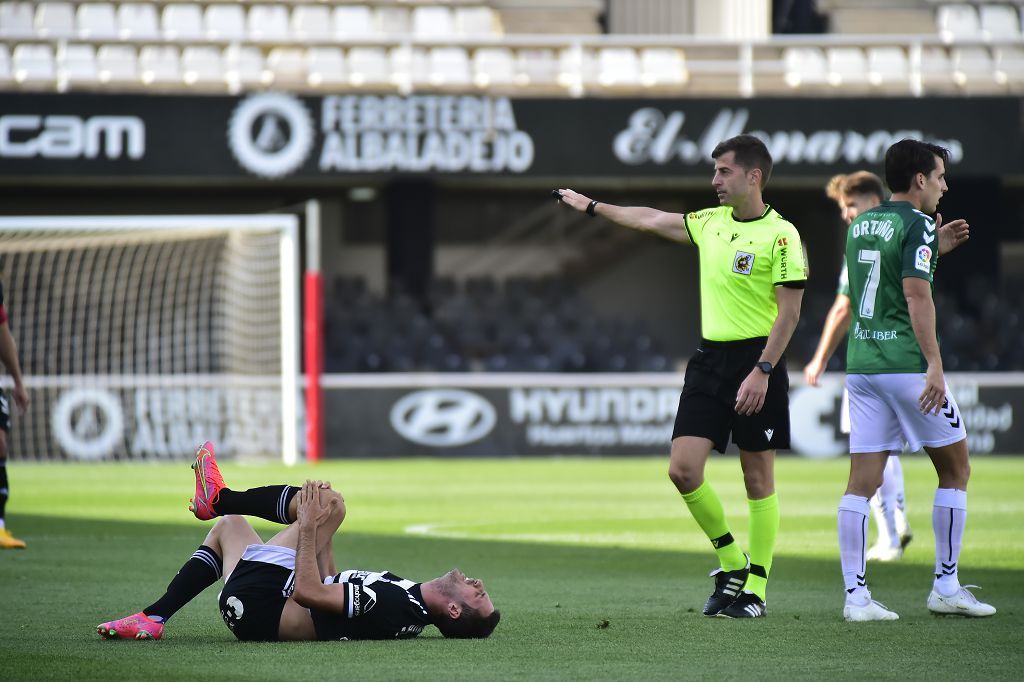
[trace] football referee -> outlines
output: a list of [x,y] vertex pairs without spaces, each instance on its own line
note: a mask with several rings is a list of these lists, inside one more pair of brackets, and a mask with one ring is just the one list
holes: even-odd
[[[766,616],[766,590],[779,523],[779,508],[774,486],[775,449],[790,447],[787,370],[783,353],[796,327],[807,273],[799,231],[761,199],[774,163],[764,143],[752,135],[740,135],[723,141],[714,150],[715,171],[712,183],[719,200],[719,206],[682,215],[644,207],[623,207],[602,203],[569,189],[558,190],[560,200],[577,210],[601,216],[626,227],[650,232],[675,241],[695,244],[699,252],[702,341],[687,366],[671,444],[669,476],[717,553],[720,565],[713,573],[716,587],[703,608],[704,615],[734,618],[754,618]],[[712,448],[724,453],[731,437],[738,447],[749,505],[749,555],[745,555],[731,534],[720,499],[703,472]]]

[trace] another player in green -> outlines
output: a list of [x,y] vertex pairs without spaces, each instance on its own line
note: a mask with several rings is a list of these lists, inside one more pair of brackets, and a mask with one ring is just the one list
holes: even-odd
[[[800,236],[796,228],[761,199],[772,169],[772,159],[761,139],[744,134],[721,142],[712,153],[716,165],[712,182],[721,205],[684,215],[643,207],[623,207],[598,202],[569,189],[558,190],[559,198],[574,209],[607,218],[621,225],[699,247],[702,341],[688,364],[671,444],[669,475],[695,519],[714,547],[721,566],[713,572],[716,587],[703,608],[704,615],[734,618],[754,618],[766,616],[766,591],[779,524],[779,507],[774,485],[775,449],[789,447],[788,375],[783,353],[797,324],[807,271]],[[731,437],[739,448],[750,513],[748,558],[733,538],[720,499],[703,472],[712,448],[724,453]]]
[[936,331],[936,313],[931,293],[938,252],[937,220],[931,217],[947,187],[945,177],[948,149],[907,138],[889,147],[885,159],[886,182],[893,193],[891,199],[854,218],[848,230],[846,250],[852,317],[847,356],[847,385],[850,396],[851,436],[851,468],[848,486],[839,506],[838,523],[842,571],[846,593],[844,618],[849,621],[897,620],[899,616],[872,599],[866,583],[865,559],[868,500],[880,486],[889,454],[899,454],[906,442],[912,452],[924,447],[940,479],[933,506],[933,527],[936,545],[935,578],[926,606],[934,613],[973,616],[991,616],[996,609],[979,601],[958,582],[958,564],[965,523],[969,460],[965,428],[956,402],[945,382]]

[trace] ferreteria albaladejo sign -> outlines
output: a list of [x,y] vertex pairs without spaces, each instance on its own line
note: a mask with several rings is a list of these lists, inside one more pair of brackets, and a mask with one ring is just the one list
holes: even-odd
[[561,177],[707,176],[712,148],[721,140],[746,131],[764,139],[775,157],[777,175],[820,174],[880,164],[887,146],[907,136],[928,140],[950,148],[955,174],[1019,174],[1022,159],[1021,98],[759,99],[753,100],[641,99],[516,99],[475,95],[385,95],[351,94],[302,97],[284,93],[257,93],[242,97],[0,93],[0,183],[31,177],[191,179],[223,178],[298,182],[365,174],[406,174]]

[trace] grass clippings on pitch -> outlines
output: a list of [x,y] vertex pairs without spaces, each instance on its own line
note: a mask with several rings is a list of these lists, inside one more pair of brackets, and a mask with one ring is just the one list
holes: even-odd
[[[326,477],[345,493],[350,515],[334,547],[339,567],[387,569],[413,580],[429,579],[456,565],[483,579],[504,617],[493,637],[483,641],[446,641],[432,628],[412,641],[278,644],[245,644],[236,642],[217,615],[214,586],[176,615],[159,642],[103,641],[94,633],[97,623],[135,612],[156,598],[208,529],[185,510],[193,483],[188,465],[10,465],[12,493],[7,522],[30,548],[0,552],[0,677],[4,680],[239,680],[660,679],[897,678],[1018,679],[1022,663],[1024,519],[1024,458],[975,458],[969,500],[968,530],[961,562],[961,581],[985,586],[977,595],[1000,609],[991,620],[932,618],[924,608],[932,571],[930,513],[935,477],[923,456],[903,458],[915,539],[902,563],[868,567],[873,596],[902,615],[897,623],[846,624],[841,617],[842,591],[835,531],[835,508],[845,484],[846,462],[780,459],[776,470],[783,524],[768,594],[769,617],[762,621],[731,621],[700,616],[714,556],[667,480],[665,459],[419,460],[332,462],[313,468],[224,464],[225,477],[234,488]],[[713,459],[708,472],[724,500],[738,539],[746,539],[746,507],[736,458]],[[260,521],[256,528],[267,538],[276,527]]]

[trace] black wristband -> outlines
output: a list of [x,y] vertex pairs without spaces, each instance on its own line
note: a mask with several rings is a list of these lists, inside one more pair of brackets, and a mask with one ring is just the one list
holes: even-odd
[[599,202],[596,200],[592,200],[589,204],[586,209],[586,213],[591,216],[595,216],[595,209]]

